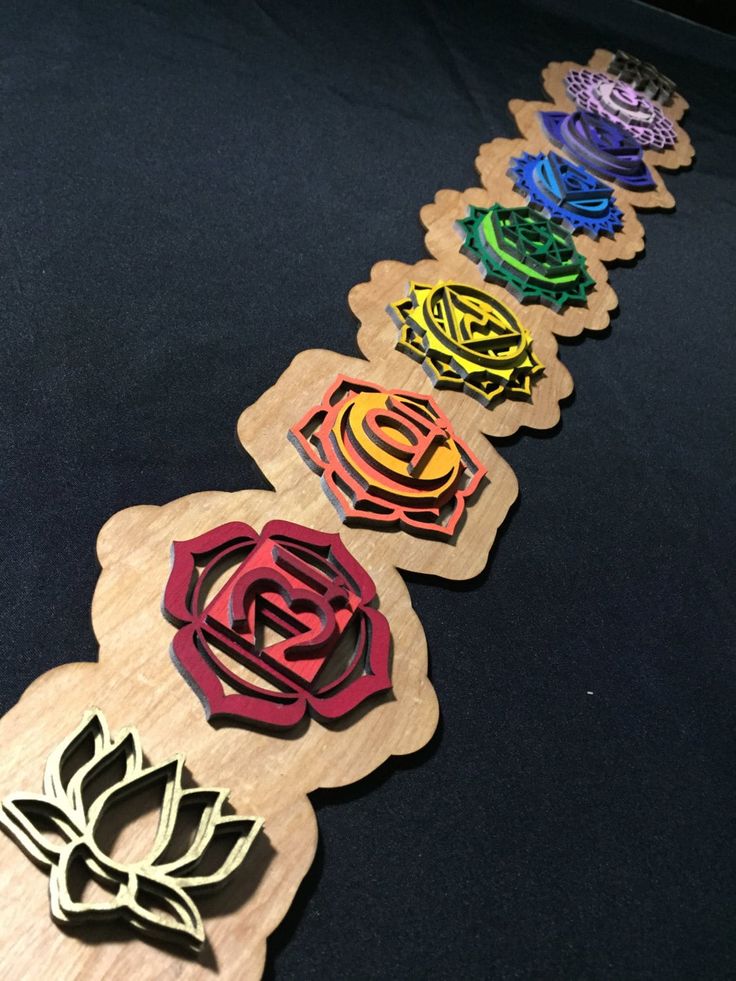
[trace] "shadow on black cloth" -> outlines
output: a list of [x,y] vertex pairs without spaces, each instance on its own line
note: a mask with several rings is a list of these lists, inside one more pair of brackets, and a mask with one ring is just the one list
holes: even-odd
[[509,98],[540,98],[539,71],[552,58],[587,59],[596,46],[621,47],[653,62],[677,81],[693,107],[685,122],[699,155],[692,171],[666,177],[679,202],[675,214],[646,214],[647,253],[642,262],[610,273],[622,309],[608,337],[560,346],[578,392],[553,439],[521,437],[498,447],[519,476],[522,495],[484,574],[469,589],[411,579],[411,595],[429,637],[432,674],[443,708],[444,736],[412,764],[388,767],[361,787],[317,796],[324,858],[308,877],[301,909],[275,934],[269,971],[277,978],[727,978],[736,974],[732,835],[734,665],[732,400],[734,341],[731,294],[735,214],[734,41],[626,0],[587,6],[571,0],[508,0],[480,3],[248,3],[171,0],[8,0],[2,3],[0,181],[2,480],[4,710],[40,672],[64,661],[95,657],[88,607],[98,572],[93,546],[98,529],[115,510],[211,488],[236,489],[260,481],[231,438],[236,417],[308,346],[355,353],[355,328],[344,297],[380,258],[416,261],[424,254],[418,211],[441,188],[476,184],[473,162],[479,143],[514,132],[505,108]]
[[736,34],[736,10],[730,5],[723,4],[717,0],[643,0],[649,4],[690,20],[724,32]]

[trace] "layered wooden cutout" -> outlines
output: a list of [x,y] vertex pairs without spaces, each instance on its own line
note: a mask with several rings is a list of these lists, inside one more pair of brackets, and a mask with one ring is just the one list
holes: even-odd
[[[359,558],[366,543],[377,550],[381,562],[392,562],[399,568],[461,579],[472,577],[484,567],[494,536],[516,495],[518,486],[510,469],[480,433],[466,426],[466,418],[478,418],[470,398],[450,424],[428,378],[408,359],[400,355],[368,364],[326,351],[308,351],[298,355],[272,388],[240,416],[238,435],[283,500],[297,500],[320,515],[317,528],[339,530],[347,547]],[[300,454],[315,472],[311,475]]]
[[[540,320],[547,311],[539,305],[523,306],[502,287],[483,282],[478,272],[460,252],[442,262],[426,259],[410,266],[394,261],[378,262],[371,271],[370,281],[356,285],[349,293],[349,305],[360,322],[358,342],[363,353],[372,361],[383,361],[403,377],[406,387],[415,390],[425,383],[421,374],[427,375],[435,387],[433,397],[451,419],[466,432],[477,430],[496,436],[509,436],[523,426],[534,429],[548,429],[558,422],[560,414],[559,402],[572,392],[572,378],[557,357],[557,343],[549,330],[540,328]],[[421,357],[418,350],[431,347],[428,332],[410,355],[416,366],[403,354],[395,350],[408,320],[421,332],[420,315],[414,304],[409,309],[402,301],[410,301],[413,285],[419,283],[435,289],[448,282],[456,289],[487,297],[493,314],[510,325],[515,324],[531,339],[529,361],[535,365],[527,374],[526,353],[520,352],[519,363],[525,370],[514,377],[514,368],[507,365],[500,373],[515,386],[531,385],[528,396],[508,392],[508,383],[501,394],[491,397],[494,388],[499,382],[498,363],[492,358],[468,372],[466,348],[452,350],[451,360],[446,361],[444,351],[432,367]],[[442,330],[438,324],[436,336],[440,347],[445,348]],[[451,374],[456,371],[464,380],[456,386]],[[473,360],[479,350],[473,348]]]
[[[68,664],[39,678],[0,723],[5,752],[0,759],[0,797],[33,785],[47,753],[68,731],[69,719],[83,715],[93,694],[102,699],[111,726],[136,726],[152,759],[168,758],[173,750],[184,755],[203,786],[230,786],[234,810],[262,815],[268,833],[255,840],[249,861],[234,873],[223,907],[198,905],[207,922],[207,942],[199,952],[182,945],[178,955],[169,943],[147,944],[145,977],[165,976],[176,956],[178,977],[200,977],[204,968],[224,977],[255,978],[262,972],[266,938],[282,918],[312,860],[316,844],[316,823],[306,794],[313,789],[351,783],[375,769],[391,755],[414,752],[429,740],[438,718],[437,700],[427,677],[427,644],[396,565],[464,579],[482,570],[496,532],[517,492],[515,476],[477,429],[465,429],[483,408],[467,397],[454,425],[463,426],[464,440],[489,477],[453,542],[437,542],[403,532],[347,528],[287,439],[290,424],[319,399],[338,374],[357,375],[383,388],[401,387],[412,374],[420,381],[411,388],[430,395],[430,384],[416,364],[395,352],[391,362],[369,364],[326,352],[305,352],[240,420],[241,438],[277,491],[203,492],[160,507],[141,506],[119,513],[102,529],[97,546],[102,572],[93,600],[92,621],[100,646],[99,664]],[[169,655],[178,630],[162,612],[162,600],[185,630],[191,613],[200,546],[207,560],[226,559],[209,536],[215,529],[224,548],[229,540],[250,543],[284,527],[284,522],[319,530],[333,542],[337,535],[374,584],[381,614],[391,627],[391,691],[357,704],[347,716],[323,724],[306,714],[279,738],[262,726],[231,726],[206,715],[184,684]],[[11,962],[18,977],[59,971],[114,978],[141,977],[140,946],[129,929],[101,934],[99,925],[89,922],[82,933],[58,930],[50,919],[44,877],[32,878],[26,858],[8,837],[0,836],[0,909],[7,932],[16,939]],[[206,593],[213,599],[200,609],[221,614],[215,603],[242,564],[235,559]],[[241,583],[230,626],[247,634],[248,583]],[[288,662],[293,676],[304,677],[279,642],[267,644],[273,665]],[[181,543],[178,568],[172,582],[171,542]]]
[[619,78],[649,99],[669,106],[676,91],[676,83],[658,70],[655,66],[619,49],[606,68],[606,72],[610,75]]
[[[350,532],[350,541],[335,512],[288,442],[282,428],[284,453],[302,484],[312,484],[311,494],[274,493],[270,491],[206,492],[185,497],[161,507],[141,506],[118,513],[101,531],[97,548],[102,570],[93,601],[92,622],[100,645],[99,664],[67,664],[39,678],[0,722],[4,752],[0,760],[0,797],[35,786],[49,752],[67,735],[70,721],[85,714],[92,692],[102,702],[112,730],[135,725],[152,761],[184,754],[194,777],[204,787],[228,786],[234,812],[262,816],[265,828],[221,895],[195,899],[206,924],[206,943],[200,951],[160,942],[143,946],[131,929],[90,923],[75,931],[59,930],[49,918],[46,877],[34,869],[12,840],[0,833],[0,909],[6,934],[14,939],[10,962],[17,978],[64,972],[86,977],[155,979],[176,971],[178,977],[258,978],[263,968],[267,937],[283,917],[314,856],[317,839],[315,815],[306,796],[312,789],[350,784],[371,772],[390,756],[414,752],[430,739],[439,717],[436,696],[427,676],[427,642],[402,579],[382,549],[383,534]],[[263,728],[209,722],[196,697],[187,688],[168,654],[178,630],[162,612],[162,598],[171,574],[171,542],[193,542],[215,529],[244,524],[268,534],[284,522],[322,529],[328,536],[341,536],[358,565],[370,569],[382,615],[392,627],[391,691],[358,705],[347,717],[324,725],[307,714],[281,737]]]
[[451,540],[459,529],[468,506],[486,478],[487,470],[455,432],[451,423],[432,398],[412,391],[390,389],[341,375],[330,386],[317,406],[311,407],[302,419],[291,428],[288,435],[308,466],[322,477],[323,488],[345,523],[383,528],[395,526],[415,535]]
[[176,665],[203,702],[208,719],[246,722],[283,729],[295,726],[308,711],[322,720],[340,719],[373,696],[390,689],[390,629],[387,620],[373,605],[377,597],[373,582],[336,535],[319,532],[294,523],[271,520],[258,535],[251,526],[233,521],[189,540],[174,542],[172,568],[164,596],[164,611],[179,627],[172,644],[172,656]]
[[[58,974],[118,978],[201,977],[204,971],[228,978],[255,978],[262,972],[266,938],[283,917],[315,853],[317,830],[308,792],[358,781],[392,755],[414,752],[430,739],[439,716],[435,694],[427,678],[427,645],[398,568],[451,579],[470,579],[485,567],[494,538],[518,491],[515,476],[482,434],[507,435],[522,427],[545,428],[554,425],[573,382],[558,359],[554,334],[569,335],[605,327],[616,301],[603,262],[632,257],[643,247],[643,232],[632,208],[667,207],[674,203],[656,168],[683,166],[693,156],[689,141],[677,124],[675,148],[643,155],[656,186],[650,191],[615,190],[624,225],[613,237],[577,235],[574,242],[594,283],[584,304],[556,313],[538,303],[524,307],[498,284],[486,284],[477,266],[459,251],[463,240],[457,225],[474,208],[527,207],[508,174],[512,156],[550,152],[551,146],[539,124],[538,110],[571,113],[574,107],[563,89],[570,63],[551,65],[542,76],[553,102],[511,103],[524,140],[494,140],[478,159],[486,189],[441,192],[423,212],[429,250],[437,257],[411,266],[382,261],[350,295],[350,305],[361,323],[358,340],[368,362],[323,351],[305,351],[238,421],[240,439],[275,490],[195,493],[161,507],[141,506],[115,514],[98,536],[101,570],[91,616],[100,647],[99,664],[69,664],[39,678],[1,722],[0,797],[34,785],[47,755],[91,703],[101,701],[112,724],[138,727],[147,750],[157,760],[183,753],[204,786],[229,785],[235,811],[260,814],[266,823],[215,909],[198,900],[199,913],[207,920],[207,941],[200,950],[188,942],[177,955],[167,941],[146,944],[145,970],[133,930],[101,933],[93,922],[81,944],[75,931],[60,930],[50,921],[45,877],[29,875],[27,861],[10,836],[0,836],[0,915],[13,947],[8,959],[17,978]],[[398,334],[388,309],[411,296],[412,283],[431,289],[447,283],[492,296],[530,333],[533,357],[544,365],[524,398],[471,399],[468,365],[455,364],[464,391],[436,389],[419,364],[394,348]],[[397,520],[379,522],[380,528],[348,525],[296,453],[287,433],[301,420],[299,447],[323,479],[342,426],[321,428],[337,404],[323,405],[325,395],[338,378],[360,380],[362,394],[385,399],[369,422],[354,429],[354,486],[363,491],[395,473],[398,459],[409,482],[439,448],[450,449],[447,419],[462,463],[470,464],[468,482],[454,486],[446,466],[432,473],[435,512],[452,523],[428,539],[426,515],[413,527],[416,509],[390,507]],[[250,716],[234,727],[227,711],[205,713],[179,677],[178,666],[202,694],[194,643],[181,655],[181,630],[194,634],[194,627],[222,633],[238,652],[238,675],[253,668],[260,699],[300,715],[277,733]],[[313,710],[327,672],[335,625],[352,611],[353,620],[385,618],[391,630],[390,689],[374,690],[340,717]],[[266,576],[250,573],[247,558],[271,539],[286,523],[312,530],[335,556],[344,548],[376,589],[353,572],[346,606],[329,573],[321,594],[296,597],[304,570],[286,554],[287,574],[272,548]],[[382,671],[357,643],[355,663],[374,687]],[[208,563],[217,574],[198,603],[193,594]],[[688,104],[677,94],[664,112],[676,124]],[[602,71],[612,56],[599,50],[588,67]],[[378,447],[385,454],[379,466],[365,467]],[[417,318],[418,293],[402,313]],[[473,492],[443,509],[477,478]],[[179,553],[172,575],[169,552],[173,541]],[[408,485],[394,479],[393,498]],[[225,554],[231,543],[248,554]],[[212,708],[219,694],[206,692]]]
[[612,236],[623,228],[623,214],[617,206],[613,188],[599,180],[582,166],[576,165],[553,152],[532,155],[524,151],[520,157],[512,159],[508,174],[514,180],[514,189],[528,199],[532,206],[538,208],[551,220],[558,221],[571,232],[584,232],[596,239],[602,234]]
[[[564,148],[550,138],[543,122],[555,116],[559,122],[576,113],[574,105],[564,98],[560,104],[545,102],[527,102],[519,100],[510,100],[509,108],[526,142],[531,146],[545,151],[557,150],[591,170],[590,161],[584,162],[565,152]],[[632,150],[646,167],[647,189],[640,188],[630,189],[617,182],[615,188],[618,206],[623,208],[627,204],[641,210],[661,209],[670,211],[674,206],[674,198],[666,187],[664,179],[648,157],[655,151],[644,151],[641,155],[632,143]],[[624,163],[620,165],[624,170],[629,166],[625,163],[629,149],[624,147]],[[611,127],[606,121],[600,121],[603,126]],[[676,149],[665,153],[675,153]],[[552,117],[544,115],[551,112]]]
[[[675,146],[665,150],[644,150],[639,157],[637,145],[625,143],[617,147],[615,139],[607,161],[620,172],[639,173],[640,182],[637,188],[626,188],[617,182],[616,191],[618,205],[625,211],[627,204],[641,210],[658,209],[668,210],[674,207],[674,198],[665,185],[660,169],[677,169],[688,165],[692,160],[694,153],[690,139],[679,123],[688,107],[688,102],[677,92],[669,104],[660,110],[673,125],[675,136]],[[513,99],[509,102],[509,108],[521,133],[534,150],[548,150],[556,146],[546,133],[543,119],[546,118],[554,133],[558,132],[566,118],[580,112],[565,89],[565,79],[569,71],[587,68],[594,72],[605,72],[614,55],[605,49],[597,49],[587,66],[571,62],[552,63],[542,72],[543,84],[552,102],[532,102]],[[481,148],[481,154],[477,162],[482,175],[488,172],[491,162],[488,147],[495,147],[497,141]],[[570,124],[571,129],[578,129],[577,138],[584,144],[588,139],[580,124],[573,120]],[[611,124],[602,119],[600,132],[607,131]],[[590,169],[590,163],[573,156],[574,161],[582,163]],[[630,160],[632,154],[639,158],[639,163]],[[628,226],[625,216],[624,234]],[[546,112],[554,115],[544,117]]]
[[[259,818],[223,814],[228,790],[182,787],[184,759],[180,754],[159,765],[146,766],[139,734],[135,728],[125,728],[115,737],[110,732],[105,716],[97,709],[86,713],[77,729],[50,754],[44,770],[43,793],[12,793],[0,804],[0,824],[34,862],[50,872],[49,887],[51,916],[58,923],[75,927],[83,923],[120,920],[147,939],[157,939],[185,945],[197,952],[205,943],[204,923],[192,896],[223,886],[245,860],[264,822]],[[141,794],[150,787],[156,788],[159,805],[156,835],[135,857],[110,854],[114,841],[108,828],[109,815],[127,799]],[[84,886],[91,881],[101,887],[102,898],[86,899]]]
[[[528,173],[533,164],[528,163],[522,169],[526,171],[526,179],[520,177],[517,161],[538,161],[552,158],[565,159],[556,153],[541,129],[535,124],[534,136],[523,139],[498,138],[481,146],[475,162],[483,185],[489,192],[499,195],[504,202],[529,203],[541,209],[549,217],[560,222],[575,233],[574,240],[577,249],[585,254],[590,268],[590,256],[607,263],[616,260],[630,260],[644,249],[644,229],[629,198],[618,186],[614,188],[599,180],[600,185],[608,191],[610,198],[601,190],[598,199],[598,217],[595,216],[595,193],[588,215],[574,214],[560,200],[567,193],[563,189],[557,201],[552,186],[556,179],[548,173],[542,181],[542,189],[537,185],[535,177]],[[576,166],[573,162],[565,160],[571,167]],[[588,305],[592,303],[588,293]]]
[[[465,283],[485,285],[488,268],[485,262],[480,266],[465,255],[466,265],[460,267],[456,258],[466,242],[467,229],[463,222],[472,221],[498,206],[502,209],[518,208],[523,199],[512,189],[512,181],[506,174],[510,160],[507,156],[501,165],[502,185],[492,193],[480,188],[471,188],[463,192],[444,190],[438,192],[433,203],[421,208],[420,217],[427,230],[425,241],[427,248],[439,260],[441,267],[450,266],[462,273],[456,277]],[[554,292],[550,294],[549,305],[531,304],[526,308],[531,311],[541,306],[545,313],[537,318],[541,326],[561,336],[575,336],[585,329],[594,330],[604,329],[610,321],[610,313],[617,305],[616,295],[608,283],[608,274],[598,255],[597,243],[586,236],[575,236],[574,250],[584,260],[584,268],[575,264],[575,268],[565,272],[564,263],[556,268],[562,278],[570,276],[569,285],[577,303],[567,303],[559,309],[554,309]],[[558,224],[559,234],[564,232]]]
[[487,406],[500,397],[531,398],[533,380],[544,371],[544,367],[534,354],[532,337],[508,307],[484,291],[460,283],[440,282],[435,284],[412,283],[408,296],[394,303],[391,308],[400,333],[396,346],[422,365],[435,386],[463,391]]
[[652,190],[656,187],[654,177],[644,161],[643,149],[635,139],[614,122],[589,112],[580,110],[569,113],[545,111],[539,113],[540,125],[549,141],[580,164],[607,181],[614,182],[625,190],[637,192]]
[[465,235],[461,248],[464,254],[477,264],[485,280],[501,284],[523,302],[541,302],[558,312],[568,305],[586,305],[588,291],[595,283],[588,273],[585,259],[576,248],[571,235],[567,231],[532,208],[524,207],[511,208],[495,203],[488,208],[470,207],[468,216],[458,221]]
[[[661,183],[657,171],[662,168],[673,170],[686,166],[692,161],[694,154],[690,138],[679,123],[688,107],[688,102],[677,92],[669,105],[661,107],[661,112],[673,125],[675,143],[673,147],[666,149],[644,149],[644,162],[651,171],[658,189]],[[555,105],[533,102],[524,104],[517,101],[511,106],[512,114],[516,115],[516,106],[525,105],[539,111],[552,109],[569,113],[576,110],[576,105],[566,92],[565,79],[569,71],[585,69],[598,73],[605,72],[613,57],[612,52],[598,48],[586,66],[572,62],[551,63],[542,73],[543,86]],[[667,208],[673,205],[657,199],[656,191],[648,192],[630,192],[632,203],[639,208]],[[527,130],[520,125],[521,131],[526,134]]]
[[564,81],[567,94],[581,110],[607,120],[622,129],[645,149],[665,150],[676,144],[677,135],[672,121],[667,118],[659,107],[621,79],[613,79],[604,72],[594,72],[588,69],[581,68],[568,70]]

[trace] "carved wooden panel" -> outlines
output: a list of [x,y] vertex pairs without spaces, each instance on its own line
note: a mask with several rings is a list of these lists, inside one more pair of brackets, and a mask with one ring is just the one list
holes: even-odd
[[[678,93],[660,110],[674,146],[627,156],[626,145],[589,136],[590,161],[561,138],[557,147],[539,113],[566,119],[578,111],[564,87],[569,72],[604,73],[615,56],[600,49],[586,66],[553,62],[541,76],[550,101],[509,103],[522,137],[495,139],[481,147],[477,161],[482,187],[441,191],[421,212],[430,257],[411,264],[379,261],[349,295],[364,361],[325,351],[304,351],[240,418],[237,433],[274,490],[202,491],[163,505],[132,507],[111,517],[96,545],[102,570],[91,609],[100,650],[98,664],[68,664],[39,678],[1,722],[0,798],[10,834],[0,836],[0,914],[8,941],[1,955],[4,975],[25,978],[53,975],[116,978],[196,977],[255,978],[263,968],[266,938],[283,917],[315,854],[316,826],[308,792],[359,780],[391,756],[414,752],[430,739],[438,719],[437,697],[427,677],[427,644],[398,569],[462,580],[479,574],[518,490],[515,475],[485,437],[553,427],[573,386],[554,338],[606,328],[617,302],[605,264],[639,255],[645,236],[635,211],[675,205],[660,171],[689,164],[693,148],[679,121],[688,105]],[[48,789],[58,805],[59,750],[80,718],[98,725],[97,743],[112,753],[127,737],[109,733],[137,731],[132,767],[111,784],[121,789],[145,772],[139,746],[156,761],[186,758],[208,819],[197,825],[203,835],[237,815],[258,815],[240,837],[243,861],[217,867],[226,888],[218,897],[192,900],[189,884],[171,882],[164,925],[134,902],[130,863],[116,858],[116,879],[101,850],[88,867],[107,887],[127,883],[110,924],[59,928],[50,916],[47,876],[29,863],[17,840],[43,865],[58,868],[61,854],[31,829],[39,810],[23,811],[51,755]],[[177,764],[173,765],[162,841],[184,794],[196,791]],[[59,920],[95,906],[91,897],[73,898],[52,887],[50,907]],[[604,154],[648,175],[645,183],[600,178]],[[59,833],[95,836],[66,806],[45,813]],[[141,847],[146,834],[135,821],[129,841]],[[235,813],[226,817],[222,809],[225,785]],[[143,849],[148,875],[159,853]],[[629,97],[629,116],[641,104]]]
[[[208,719],[290,729],[308,713],[325,720],[342,718],[374,695],[390,690],[390,627],[384,615],[374,608],[375,585],[336,535],[321,533],[287,521],[270,521],[259,534],[243,522],[231,522],[188,541],[174,541],[172,569],[164,594],[164,613],[179,627],[171,647],[173,662],[203,702]],[[226,581],[212,590],[223,572]]]

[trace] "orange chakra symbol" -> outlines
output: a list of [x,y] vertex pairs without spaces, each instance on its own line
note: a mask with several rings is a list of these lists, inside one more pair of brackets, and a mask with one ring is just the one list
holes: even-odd
[[345,523],[359,525],[398,526],[417,535],[448,539],[455,535],[468,503],[486,476],[486,468],[454,433],[450,422],[431,397],[412,392],[387,389],[340,375],[324,396],[289,433],[289,437],[311,469],[321,475],[323,487]]

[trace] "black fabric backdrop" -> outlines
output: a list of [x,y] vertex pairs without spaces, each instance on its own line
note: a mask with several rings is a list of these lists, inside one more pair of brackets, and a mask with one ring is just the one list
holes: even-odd
[[733,459],[732,433],[735,67],[734,40],[644,6],[617,0],[600,9],[573,2],[328,4],[2,0],[0,4],[0,227],[3,639],[2,710],[10,707],[33,678],[60,662],[96,657],[88,610],[96,578],[95,537],[107,517],[127,505],[162,502],[199,490],[265,485],[232,436],[236,418],[305,347],[357,352],[346,292],[381,258],[415,261],[424,255],[418,211],[441,188],[477,184],[473,161],[479,143],[515,132],[505,107],[509,97],[540,98],[539,71],[551,59],[587,60],[596,46],[621,46],[653,61],[678,81],[692,108],[685,122],[699,154],[694,169],[668,177],[678,210],[645,216],[647,252],[635,266],[611,271],[621,310],[609,331],[561,346],[577,388],[550,438],[528,434],[497,444],[520,478],[521,492],[483,576],[461,586],[410,578],[411,596],[430,639],[431,673],[443,707],[440,731],[426,750],[346,790],[314,794],[321,831],[319,854],[290,914],[271,940],[267,976],[281,978],[722,978],[736,976],[733,839]]

